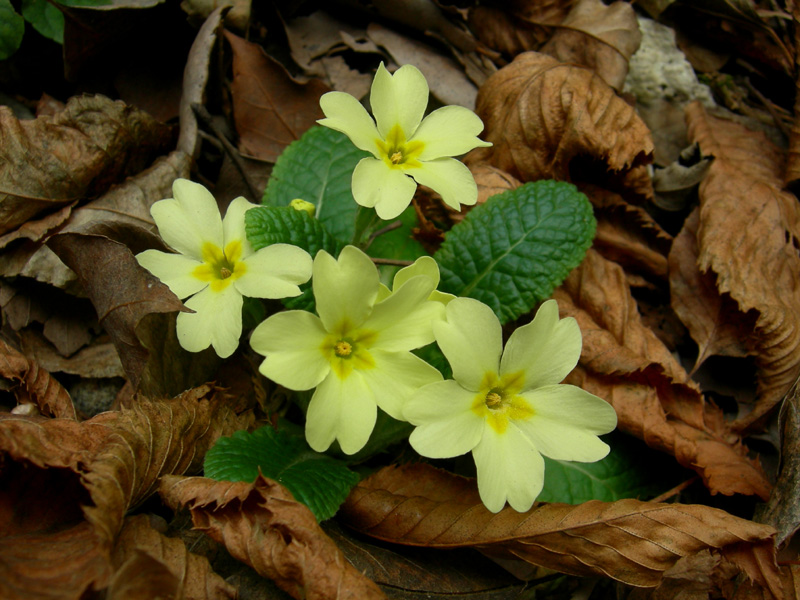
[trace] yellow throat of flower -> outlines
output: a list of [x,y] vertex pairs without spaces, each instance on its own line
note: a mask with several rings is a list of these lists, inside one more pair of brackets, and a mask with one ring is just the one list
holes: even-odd
[[388,166],[395,168],[410,168],[422,166],[417,157],[423,152],[424,144],[419,141],[407,141],[405,134],[399,125],[395,124],[387,135],[385,140],[375,140],[381,155]]
[[240,240],[236,240],[226,245],[224,250],[210,242],[204,242],[202,249],[203,264],[194,268],[192,275],[202,281],[208,282],[212,290],[216,292],[222,291],[235,280],[243,275],[246,270],[246,266],[242,260],[242,244]]
[[471,408],[473,412],[484,419],[498,433],[505,433],[510,420],[526,420],[532,417],[534,413],[533,409],[525,399],[518,395],[524,382],[524,373],[520,372],[504,375],[500,378],[495,372],[487,372],[482,379],[479,389],[473,400]]

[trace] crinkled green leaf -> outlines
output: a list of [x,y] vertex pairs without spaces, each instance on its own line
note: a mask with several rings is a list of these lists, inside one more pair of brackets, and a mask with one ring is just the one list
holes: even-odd
[[260,470],[263,475],[284,485],[298,501],[309,507],[320,522],[333,516],[359,479],[358,475],[347,468],[343,462],[311,450],[303,438],[269,427],[265,427],[252,432],[238,431],[231,437],[221,437],[206,455],[204,464],[205,476],[218,480],[254,482]]
[[552,292],[582,260],[594,236],[596,225],[591,205],[586,197],[572,184],[547,180],[523,184],[518,188],[492,197],[486,203],[471,210],[462,221],[449,231],[441,247],[434,257],[438,262],[442,278],[439,289],[456,295],[473,297],[489,305],[504,323],[526,313],[538,302],[550,296]]
[[46,0],[23,0],[21,7],[22,16],[43,36],[60,44],[63,44],[64,28],[64,18],[63,14],[57,7]]
[[354,230],[354,218],[357,207],[351,191],[352,172],[359,161],[370,154],[355,147],[346,135],[325,127],[315,126],[286,148],[276,162],[261,203],[273,206],[287,206],[294,198],[300,198],[316,205],[316,216],[334,237],[344,243],[351,241]]
[[[319,220],[311,216],[306,212],[287,207],[260,206],[247,211],[245,215],[246,235],[253,249],[257,250],[275,243],[285,243],[297,246],[305,250],[313,257],[321,250],[325,250],[334,256],[338,256],[340,245]],[[302,292],[300,296],[284,299],[283,303],[287,308],[313,311],[315,304],[310,281],[300,286]]]
[[673,487],[683,479],[681,469],[667,456],[647,448],[639,441],[620,433],[615,433],[602,437],[611,447],[610,453],[603,460],[593,463],[584,463],[553,460],[545,457],[545,480],[543,490],[537,498],[538,502],[558,502],[570,504],[578,504],[592,500],[611,502],[626,498],[649,499]]
[[14,54],[21,44],[24,33],[25,26],[23,17],[16,12],[12,6],[10,0],[0,0],[0,60],[5,60]]

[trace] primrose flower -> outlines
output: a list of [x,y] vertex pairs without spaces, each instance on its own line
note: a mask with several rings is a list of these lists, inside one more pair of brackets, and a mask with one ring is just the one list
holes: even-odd
[[321,96],[320,105],[326,117],[317,123],[346,134],[357,147],[373,154],[358,163],[352,175],[352,192],[357,203],[365,207],[374,207],[380,219],[391,219],[399,215],[411,202],[417,183],[428,186],[440,194],[446,204],[459,211],[461,204],[471,205],[477,202],[477,187],[469,169],[461,162],[451,157],[463,154],[476,147],[492,145],[477,138],[483,127],[481,119],[469,109],[459,106],[447,106],[437,109],[423,119],[428,100],[428,84],[420,71],[412,65],[401,66],[392,76],[381,63],[372,84],[370,100],[375,122],[356,98],[344,92],[330,92]]
[[202,185],[183,179],[173,182],[173,198],[157,201],[150,209],[163,240],[180,254],[172,254],[154,250],[146,250],[136,256],[139,264],[161,280],[181,299],[192,297],[184,304],[195,313],[179,313],[177,320],[177,336],[182,348],[197,353],[211,345],[219,356],[225,359],[236,350],[242,330],[243,296],[273,299],[300,295],[298,284],[306,282],[311,274],[311,257],[303,249],[287,244],[274,244],[254,252],[245,236],[245,212],[255,206],[241,197],[231,201],[223,221],[214,197]]
[[[428,277],[432,283],[433,289],[428,299],[433,301],[437,301],[445,305],[456,296],[451,294],[438,291],[437,289],[440,279],[440,274],[436,260],[429,256],[424,256],[417,259],[413,264],[398,270],[393,279],[392,285],[394,289],[398,289],[407,281],[413,277],[418,276]],[[388,287],[381,283],[378,295],[378,301],[385,300],[392,292]]]
[[410,444],[419,454],[432,458],[449,458],[472,451],[477,470],[477,482],[482,501],[491,512],[499,512],[507,501],[516,511],[527,512],[544,486],[544,455],[558,460],[593,462],[605,457],[610,448],[596,436],[612,431],[616,424],[616,412],[607,402],[577,387],[558,383],[577,365],[581,347],[581,333],[574,318],[559,319],[557,303],[552,299],[542,305],[532,322],[514,330],[503,352],[501,324],[489,307],[473,299],[457,298],[448,303],[445,322],[433,323],[436,341],[452,367],[454,380],[438,381],[423,387],[404,406],[404,417],[417,427],[410,436]]
[[428,300],[435,285],[429,276],[412,276],[382,301],[378,302],[379,280],[378,271],[368,256],[354,246],[346,246],[337,260],[325,251],[320,251],[314,259],[312,283],[318,316],[306,311],[286,311],[272,316],[256,327],[251,338],[251,345],[255,351],[266,356],[259,369],[262,374],[289,389],[306,390],[316,387],[306,414],[306,440],[315,451],[325,451],[336,438],[345,454],[353,454],[365,445],[374,427],[379,407],[393,417],[402,419],[402,405],[420,386],[442,379],[438,371],[410,352],[433,341],[432,321],[444,319],[444,304]]

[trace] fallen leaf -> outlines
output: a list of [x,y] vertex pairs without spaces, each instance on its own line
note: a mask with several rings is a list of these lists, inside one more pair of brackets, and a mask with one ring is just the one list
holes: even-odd
[[705,177],[713,160],[713,156],[703,156],[697,144],[692,144],[686,148],[682,149],[677,159],[662,169],[655,169],[653,176],[653,188],[656,195],[654,201],[659,208],[670,211],[679,211],[684,210],[697,199],[697,190],[699,185]]
[[475,547],[493,556],[514,557],[568,574],[592,577],[609,577],[632,586],[652,587],[661,583],[664,575],[680,558],[708,550],[731,561],[751,578],[780,598],[780,584],[774,549],[774,530],[707,506],[653,503],[630,499],[609,503],[591,501],[579,505],[539,504],[524,514],[507,507],[495,514],[483,507],[474,480],[456,476],[422,463],[397,467],[385,467],[356,486],[340,511],[340,519],[357,531],[393,543],[439,548]]
[[737,423],[738,428],[744,428],[760,420],[780,401],[800,374],[800,257],[797,252],[800,236],[800,214],[796,196],[782,190],[783,153],[760,133],[753,132],[741,125],[708,115],[699,102],[687,106],[686,113],[691,140],[699,143],[703,154],[716,156],[700,189],[700,220],[697,238],[699,271],[715,273],[718,292],[730,295],[742,312],[755,311],[757,316],[754,339],[758,372],[758,400],[752,412]]
[[643,440],[648,446],[672,454],[680,464],[697,472],[712,493],[733,494],[754,494],[766,500],[772,487],[756,462],[750,459],[738,436],[731,431],[720,409],[704,399],[698,388],[668,349],[642,321],[621,267],[590,249],[584,261],[552,295],[558,302],[561,315],[575,317],[583,333],[583,347],[578,368],[569,375],[567,381],[603,398],[615,407],[619,420],[618,428]]
[[559,24],[551,38],[539,51],[555,58],[561,62],[585,66],[591,69],[616,91],[621,91],[628,71],[628,60],[638,48],[642,38],[635,11],[630,4],[623,2],[615,2],[607,6],[599,0],[579,0],[564,20]]
[[110,582],[105,596],[106,600],[149,600],[154,598],[168,600],[177,600],[182,597],[181,582],[177,576],[163,563],[142,550],[135,549],[131,551],[129,559],[118,568]]
[[41,117],[31,121],[19,121],[7,107],[0,107],[0,128],[3,132],[0,144],[3,148],[4,159],[0,165],[0,233],[8,232],[43,212],[63,207],[83,198],[97,196],[121,179],[139,172],[168,147],[172,141],[171,128],[155,121],[144,112],[101,96],[72,97],[63,112],[51,117]]
[[484,140],[492,142],[492,147],[475,149],[468,155],[469,161],[485,161],[523,181],[535,181],[541,179],[570,180],[570,161],[579,156],[596,159],[608,170],[615,172],[626,171],[653,158],[653,143],[649,132],[632,107],[617,96],[614,90],[588,69],[562,64],[551,57],[533,52],[525,52],[491,77],[481,88],[478,95],[476,111],[485,124]]
[[59,382],[50,375],[48,371],[40,367],[36,361],[30,359],[0,339],[0,375],[16,383],[15,387],[11,390],[19,403],[29,402],[35,404],[43,414],[59,418],[77,419],[75,408],[69,395]]
[[88,378],[98,378],[125,377],[125,373],[114,345],[108,341],[108,337],[100,338],[95,342],[82,348],[71,356],[66,358],[59,354],[47,340],[33,328],[20,332],[20,347],[25,354],[34,358],[45,369],[54,373],[66,373]]
[[[142,557],[146,556],[171,575],[170,582],[176,598],[184,597],[199,600],[215,600],[236,597],[236,590],[212,570],[207,559],[190,552],[181,540],[164,536],[151,526],[149,517],[145,515],[137,515],[127,518],[118,538],[112,554],[112,561],[117,572],[109,587],[109,598],[115,598],[115,582],[119,581],[119,585],[129,585],[147,578],[140,571],[143,562]],[[150,595],[143,595],[141,600],[149,600],[159,595],[150,591]],[[130,596],[120,593],[118,598],[127,600]],[[160,570],[157,566],[153,565],[154,572]]]
[[526,2],[522,0],[505,3],[504,8],[481,4],[472,8],[469,14],[470,28],[483,43],[512,57],[526,51],[537,50],[551,36],[553,26],[561,23],[575,3],[575,0],[545,0],[534,2]]
[[262,47],[226,31],[225,36],[233,52],[233,81],[231,85],[234,119],[239,138],[239,148],[242,153],[273,163],[286,146],[297,139],[319,119],[324,116],[319,106],[319,97],[329,89],[317,79],[305,84],[296,83],[281,65],[265,53]]
[[385,598],[379,588],[350,565],[332,540],[326,536],[307,507],[295,501],[289,492],[279,484],[260,476],[253,483],[216,481],[199,477],[187,478],[168,476],[162,478],[159,492],[163,500],[174,509],[184,505],[191,511],[194,527],[225,546],[232,556],[254,568],[261,575],[269,578],[293,597],[311,600]]
[[522,183],[514,177],[497,168],[485,163],[473,163],[471,166],[471,171],[478,187],[478,204],[486,202],[490,197],[519,187]]
[[700,271],[697,265],[698,253],[697,240],[700,212],[698,207],[687,218],[681,231],[675,239],[669,255],[671,306],[688,330],[692,338],[698,345],[698,354],[695,364],[694,371],[710,356],[744,357],[751,353],[748,348],[755,324],[755,314],[742,314],[736,302],[727,295],[718,291],[713,273]]
[[48,245],[58,254],[59,258],[77,274],[80,282],[94,305],[100,322],[112,338],[126,373],[132,384],[137,387],[149,355],[135,334],[135,327],[146,314],[185,310],[179,299],[160,281],[138,265],[131,251],[128,247],[105,236],[93,234],[90,227],[86,233],[75,232],[59,234],[49,239]]

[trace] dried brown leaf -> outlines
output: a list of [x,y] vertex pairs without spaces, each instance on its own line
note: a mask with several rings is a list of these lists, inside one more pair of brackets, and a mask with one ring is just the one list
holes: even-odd
[[184,597],[181,593],[181,580],[163,563],[142,550],[134,549],[131,553],[129,559],[118,568],[110,582],[105,596],[106,600],[179,600]]
[[364,480],[354,488],[339,515],[350,527],[374,537],[396,543],[441,548],[472,546],[499,557],[513,557],[573,575],[610,577],[633,586],[652,587],[662,582],[664,573],[681,558],[707,550],[721,555],[737,565],[740,570],[780,598],[780,589],[772,528],[747,521],[708,506],[651,503],[630,499],[609,503],[592,501],[577,505],[551,504],[538,505],[524,514],[507,507],[495,515],[486,509],[480,501],[474,481],[444,472],[424,463],[398,467],[387,467]]
[[698,253],[697,240],[700,213],[699,209],[695,209],[686,220],[681,231],[674,241],[669,257],[671,304],[672,308],[688,329],[691,336],[698,346],[698,356],[695,362],[695,370],[710,356],[716,355],[735,357],[743,357],[749,354],[747,341],[752,334],[755,323],[753,315],[742,315],[737,304],[726,294],[720,294],[715,283],[715,276],[711,273],[702,273],[697,266]]
[[800,244],[800,213],[796,197],[782,190],[783,153],[760,133],[753,132],[739,124],[710,116],[698,102],[686,107],[690,139],[699,143],[703,153],[714,155],[715,160],[700,188],[700,221],[697,238],[699,271],[716,273],[716,284],[720,293],[727,294],[737,303],[741,312],[756,311],[757,319],[754,336],[758,382],[758,401],[751,414],[740,421],[739,426],[744,427],[760,419],[778,403],[800,373],[800,259],[797,249]]
[[188,478],[170,476],[162,478],[159,492],[166,503],[175,509],[186,505],[191,512],[195,529],[205,532],[214,540],[225,545],[231,555],[254,568],[258,573],[273,580],[277,585],[295,598],[305,598],[311,600],[346,599],[379,599],[385,597],[379,588],[350,565],[335,544],[320,528],[314,516],[306,506],[295,501],[289,492],[278,483],[259,476],[254,483],[216,481],[202,477]]
[[49,372],[40,366],[38,362],[27,357],[0,339],[0,375],[16,383],[15,387],[11,390],[19,403],[34,403],[44,415],[70,419],[77,419],[75,408],[69,395],[59,382],[51,376]]
[[471,171],[478,187],[478,203],[485,203],[491,196],[515,189],[521,185],[521,182],[514,177],[497,168],[485,163],[474,163],[471,167]]
[[623,2],[615,2],[607,6],[599,0],[579,0],[564,20],[560,23],[551,39],[539,50],[562,62],[585,66],[591,69],[613,88],[620,91],[628,72],[628,61],[639,46],[642,37],[635,12],[630,4]]
[[648,129],[630,106],[615,94],[614,90],[588,69],[563,64],[544,54],[526,52],[491,77],[479,90],[476,111],[486,126],[484,140],[494,143],[492,147],[476,149],[469,154],[470,161],[486,161],[523,181],[533,181],[547,178],[570,180],[570,162],[578,156],[596,159],[608,170],[615,172],[626,171],[652,158],[653,143]]
[[590,250],[583,263],[568,276],[563,285],[553,293],[562,315],[576,318],[583,334],[583,346],[579,366],[566,380],[607,400],[617,411],[619,428],[640,438],[652,447],[672,454],[680,464],[697,472],[712,493],[733,494],[755,494],[764,499],[769,497],[771,486],[758,465],[750,459],[738,436],[731,432],[720,409],[705,401],[699,390],[667,348],[642,321],[621,267]]
[[82,198],[100,195],[116,182],[140,171],[169,146],[172,140],[170,128],[155,121],[142,111],[101,96],[85,96],[71,98],[63,111],[52,117],[41,117],[31,121],[19,121],[7,107],[0,107],[0,145],[3,149],[4,159],[0,165],[0,234],[12,230],[41,212],[60,208]]
[[[213,571],[207,559],[190,552],[181,540],[164,536],[151,526],[149,518],[145,515],[136,515],[125,520],[125,524],[117,540],[112,556],[113,563],[117,571],[110,586],[109,597],[114,599],[115,582],[126,583],[126,579],[146,579],[136,570],[141,564],[143,555],[148,557],[172,576],[172,588],[176,598],[184,597],[199,600],[216,600],[236,597],[236,590]],[[158,595],[151,592],[149,596],[142,596],[143,600],[148,600]],[[119,594],[118,598],[126,599],[130,596]],[[154,570],[161,570],[154,566]]]
[[297,139],[323,115],[319,106],[319,97],[330,89],[318,80],[312,80],[305,84],[296,83],[281,65],[265,53],[262,47],[226,31],[225,36],[233,52],[233,80],[231,87],[235,125],[239,136],[239,148],[242,153],[264,160],[274,162],[286,146]]
[[559,0],[545,0],[534,2],[517,1],[505,4],[504,9],[483,5],[476,6],[470,11],[469,20],[471,29],[480,40],[491,47],[513,57],[523,52],[538,49],[550,36],[553,26],[559,24],[565,18],[574,2]]
[[35,359],[43,368],[52,373],[66,373],[88,378],[97,378],[126,377],[115,346],[110,342],[100,339],[82,348],[67,359],[58,353],[46,339],[33,328],[19,332],[20,346],[23,353]]

